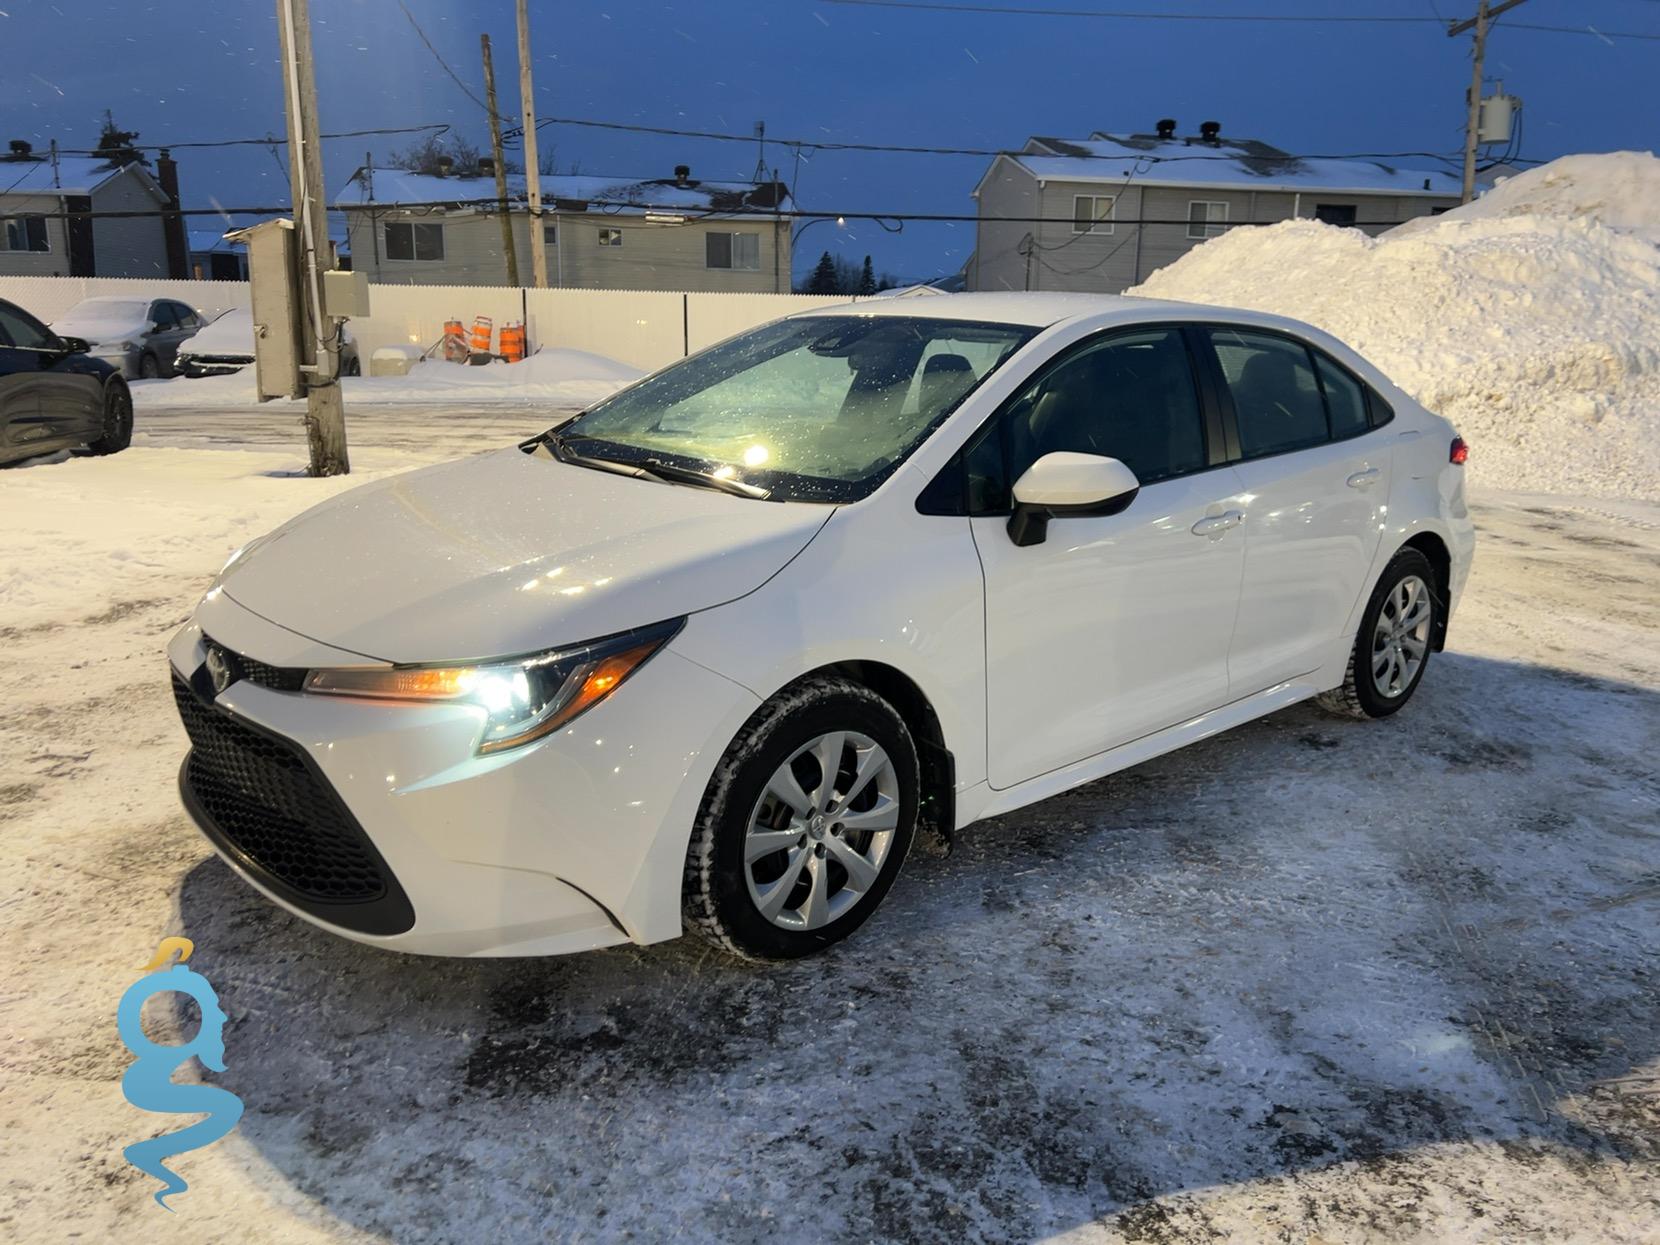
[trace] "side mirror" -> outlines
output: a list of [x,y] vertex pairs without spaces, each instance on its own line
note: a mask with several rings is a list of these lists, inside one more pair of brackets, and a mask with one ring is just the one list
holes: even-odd
[[59,336],[57,340],[59,349],[66,354],[81,354],[88,353],[92,346],[84,339],[71,336]]
[[1016,481],[1013,491],[1015,505],[1007,526],[1012,543],[1022,547],[1041,543],[1046,539],[1048,522],[1055,517],[1112,515],[1129,507],[1141,486],[1132,470],[1120,460],[1105,456],[1071,452],[1053,452],[1040,457]]

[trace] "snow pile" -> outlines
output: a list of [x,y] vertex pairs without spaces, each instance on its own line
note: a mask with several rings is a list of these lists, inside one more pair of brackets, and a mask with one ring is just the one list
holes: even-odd
[[1590,218],[1619,231],[1632,233],[1660,245],[1660,159],[1647,152],[1624,152],[1567,156],[1516,176],[1505,178],[1474,202],[1439,217],[1422,218],[1397,227],[1395,234],[1414,233],[1449,219],[1478,220],[1528,215],[1558,218]]
[[[1472,443],[1471,477],[1492,488],[1660,498],[1660,250],[1637,235],[1644,209],[1660,224],[1654,204],[1604,206],[1625,228],[1616,230],[1588,216],[1504,215],[1500,201],[1497,214],[1452,214],[1377,238],[1307,220],[1236,231],[1204,244],[1129,292],[1144,296],[1246,307],[1294,317],[1319,326],[1355,347],[1421,403],[1450,419]],[[1573,157],[1575,170],[1606,159],[1617,176],[1578,179],[1576,185],[1636,186],[1640,177],[1622,157]],[[1519,192],[1524,199],[1545,189],[1553,164],[1528,175],[1535,190]]]
[[[482,366],[457,365],[430,359],[415,365],[406,376],[347,377],[342,382],[347,408],[353,403],[419,403],[477,405],[527,405],[539,407],[579,408],[604,398],[643,375],[643,371],[601,355],[578,350],[546,348],[518,363],[493,362]],[[151,408],[252,405],[256,402],[254,369],[251,365],[236,373],[223,376],[132,382],[138,409]]]

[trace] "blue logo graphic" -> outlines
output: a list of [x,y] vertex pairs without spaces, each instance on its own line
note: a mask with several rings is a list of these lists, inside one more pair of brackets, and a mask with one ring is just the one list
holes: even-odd
[[[188,1183],[162,1163],[165,1158],[213,1143],[234,1128],[245,1109],[238,1095],[210,1085],[173,1083],[172,1073],[192,1055],[212,1071],[226,1071],[222,1033],[226,1017],[208,980],[184,965],[194,950],[189,938],[163,938],[144,976],[127,988],[118,1006],[117,1023],[120,1039],[137,1058],[122,1076],[121,1087],[126,1100],[143,1110],[171,1113],[204,1113],[209,1117],[178,1131],[125,1147],[123,1156],[136,1167],[164,1183],[154,1195],[158,1204],[172,1212],[164,1199],[187,1189]],[[180,991],[196,999],[202,1015],[199,1031],[189,1042],[175,1046],[153,1043],[142,1032],[140,1017],[143,1004],[154,994]],[[175,950],[179,953],[179,961],[168,966]]]

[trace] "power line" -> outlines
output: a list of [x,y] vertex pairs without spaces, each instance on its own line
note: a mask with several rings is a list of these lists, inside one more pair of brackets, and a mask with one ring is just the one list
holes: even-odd
[[[1178,22],[1334,25],[1400,25],[1447,24],[1432,16],[1356,14],[1313,14],[1309,15],[1175,12],[1083,9],[1035,8],[958,3],[945,0],[821,0],[825,3],[847,6],[1003,16],[1080,18]],[[1606,40],[1625,39],[1660,41],[1660,33],[1603,30],[1590,25],[1574,26],[1535,23],[1505,22],[1504,29],[1591,36]]]
[[488,115],[491,110],[468,86],[444,59],[422,28],[403,0],[397,0],[400,9],[422,42],[443,70],[466,96]]
[[[1274,154],[1208,151],[1198,145],[1179,154],[1067,152],[1045,153],[1003,148],[885,144],[844,141],[784,138],[768,140],[785,146],[817,151],[853,151],[901,154],[989,157],[1004,155],[1014,157],[1056,155],[1068,158],[1131,163],[1144,160],[1159,163],[1198,161],[1237,161],[1243,158],[1256,162],[1294,163],[1301,160],[1355,159],[1383,160],[1412,158],[1446,160],[1456,158],[1449,153],[1428,151]],[[536,120],[537,128],[559,125],[717,141],[754,143],[753,135],[566,117],[541,117]],[[504,137],[522,134],[522,128],[505,132]]]
[[[288,138],[270,135],[260,138],[248,138],[140,144],[123,144],[123,150],[157,151],[252,146],[286,146]],[[432,123],[425,125],[374,128],[326,133],[319,136],[324,140],[437,131],[441,133],[450,129],[449,123]],[[95,155],[108,154],[107,149],[78,149],[58,148],[59,155]]]
[[1249,14],[1222,14],[1152,11],[1037,8],[953,3],[942,0],[823,0],[827,3],[849,6],[1020,16],[1063,17],[1192,22],[1243,22],[1326,24],[1413,24],[1434,23],[1438,19],[1422,16],[1329,14],[1317,15]]
[[[975,213],[924,213],[918,212],[736,208],[690,214],[683,205],[641,203],[629,200],[588,199],[583,201],[599,211],[588,213],[598,220],[616,219],[621,211],[670,215],[693,219],[753,219],[760,221],[783,219],[840,219],[878,222],[1076,224],[1074,216],[986,216]],[[83,210],[26,214],[54,220],[128,219],[170,216],[267,216],[290,212],[289,204],[260,206],[165,210]],[[493,197],[462,200],[440,200],[391,204],[334,204],[332,210],[377,207],[383,211],[420,211],[473,209],[485,217],[500,209],[499,199]],[[1191,222],[1186,216],[1178,218],[1146,217],[1114,219],[1114,226],[1188,226]],[[1402,223],[1398,220],[1382,221],[1356,220],[1355,227],[1388,227]],[[1274,224],[1280,221],[1228,221],[1227,228]],[[645,222],[655,227],[674,228],[670,223]],[[567,219],[584,214],[577,212],[558,212]]]

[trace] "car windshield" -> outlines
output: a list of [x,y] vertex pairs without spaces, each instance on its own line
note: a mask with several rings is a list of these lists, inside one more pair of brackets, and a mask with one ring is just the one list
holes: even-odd
[[601,403],[558,430],[561,444],[573,453],[647,466],[654,460],[762,488],[775,500],[850,502],[871,493],[972,390],[1037,331],[1031,327],[913,316],[848,314],[791,318],[748,332],[676,364]]

